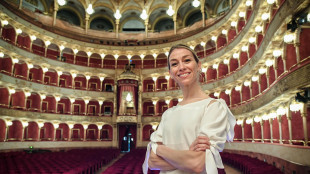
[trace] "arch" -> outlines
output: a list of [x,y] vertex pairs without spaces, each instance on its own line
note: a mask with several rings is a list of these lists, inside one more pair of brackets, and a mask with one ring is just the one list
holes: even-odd
[[9,107],[9,98],[10,94],[8,88],[5,87],[1,87],[0,85],[0,107],[7,108]]
[[28,80],[39,83],[43,83],[43,69],[38,65],[34,65],[33,68],[32,67],[29,71]]
[[98,53],[94,53],[90,56],[89,65],[91,67],[101,68],[102,64],[101,66],[102,59],[101,57]]
[[23,127],[21,121],[17,120],[13,120],[12,123],[12,125],[8,127],[8,141],[21,141],[23,136]]
[[96,100],[90,100],[87,106],[87,114],[91,116],[98,116],[100,110],[98,109],[100,109],[99,102]]
[[143,90],[144,92],[148,92],[155,91],[156,89],[155,84],[152,78],[150,77],[146,78],[143,80]]
[[167,15],[160,17],[154,21],[154,23],[152,27],[153,27],[152,30],[156,32],[160,32],[169,30],[173,30],[174,28],[174,22],[172,18]]
[[30,36],[26,33],[23,32],[17,36],[16,45],[17,46],[23,49],[30,50],[31,41]]
[[25,108],[25,95],[23,91],[21,90],[15,90],[17,91],[13,94],[11,94],[10,107],[10,108],[15,109],[24,110]]
[[87,89],[91,91],[100,91],[101,84],[100,86],[100,84],[101,82],[98,76],[91,76],[89,80],[88,81],[88,85]]
[[55,97],[51,95],[47,95],[45,99],[42,100],[42,104],[41,109],[42,112],[52,113],[56,113],[56,101]]
[[24,139],[27,141],[37,141],[38,139],[39,133],[38,135],[39,131],[38,133],[39,129],[39,127],[37,123],[33,121],[29,121],[31,122],[28,122],[28,126],[25,129],[25,135]]
[[115,69],[115,65],[116,61],[113,55],[106,55],[103,60],[103,68],[110,69]]
[[91,29],[103,31],[103,30],[106,31],[114,31],[115,29],[115,25],[114,21],[110,20],[112,19],[108,17],[108,16],[100,14],[96,15],[95,15],[91,17],[89,21],[90,21],[90,23],[89,28]]
[[152,125],[148,125],[150,124],[146,125],[143,126],[142,141],[150,141],[150,136],[154,131],[152,127]]
[[87,127],[89,128],[86,130],[86,140],[91,141],[97,141],[99,139],[98,130],[99,130],[97,125],[95,124],[91,124]]
[[69,134],[70,128],[69,130],[68,124],[64,123],[60,123],[58,128],[56,130],[55,140],[60,141],[65,141],[69,140]]
[[7,128],[6,121],[0,118],[0,141],[2,142],[6,140],[6,132]]
[[43,81],[44,83],[44,84],[56,86],[60,86],[58,84],[58,74],[56,70],[49,68],[47,72],[45,72]]
[[[202,14],[199,8],[197,9],[198,8],[194,8],[191,10],[184,16],[183,21],[183,27],[187,27],[192,25],[202,20]],[[207,14],[205,12],[205,18],[207,18]]]
[[43,127],[40,128],[40,141],[50,141],[54,140],[55,135],[54,132],[55,134],[55,129],[52,123],[48,122],[45,122]]
[[9,24],[2,27],[2,36],[3,40],[12,44],[15,44],[16,32],[15,27]]
[[81,89],[85,90],[86,88],[87,79],[86,79],[85,75],[81,74],[77,74],[77,75],[74,79],[74,89]]
[[75,8],[68,6],[63,6],[65,7],[61,7],[57,12],[57,14],[56,18],[61,20],[64,21],[68,22],[70,24],[78,26],[83,27],[83,23],[80,21],[83,21],[83,17],[81,15]]
[[107,124],[105,124],[100,131],[100,139],[103,141],[112,141],[113,139],[113,129],[111,125]]
[[60,50],[58,45],[53,43],[52,43],[49,45],[48,46],[46,50],[46,57],[49,58],[53,59],[54,60],[60,60]]
[[86,52],[82,51],[80,51],[76,54],[75,63],[77,65],[88,66],[88,54],[87,56]]
[[33,53],[41,56],[45,56],[45,44],[43,40],[39,38],[36,38],[36,40],[32,41],[31,49]]
[[155,113],[155,109],[153,104],[151,100],[146,100],[148,101],[144,101],[142,105],[143,105],[143,116],[153,116]]
[[12,75],[13,63],[11,57],[5,55],[4,57],[0,59],[0,72],[5,74],[8,75]]
[[28,66],[27,66],[26,62],[25,62],[21,60],[19,60],[19,62],[14,64],[13,71],[13,75],[16,77],[24,80],[28,80],[27,74],[28,70]]
[[84,137],[84,128],[82,124],[74,124],[74,126],[71,130],[71,140],[74,141],[83,141]]
[[165,76],[162,76],[158,77],[156,85],[157,85],[155,89],[158,91],[161,91],[169,89],[168,88],[167,79],[166,81]]
[[76,98],[74,103],[72,103],[73,105],[73,114],[78,115],[84,115],[86,112],[85,107],[86,109],[86,105],[83,99],[79,98]]
[[113,115],[114,111],[114,103],[111,101],[107,100],[103,102],[101,109],[101,115],[111,117]]
[[31,95],[28,97],[27,97],[26,101],[27,99],[26,104],[26,108],[30,111],[36,112],[40,112],[41,110],[41,98],[39,94],[35,92],[31,92]]

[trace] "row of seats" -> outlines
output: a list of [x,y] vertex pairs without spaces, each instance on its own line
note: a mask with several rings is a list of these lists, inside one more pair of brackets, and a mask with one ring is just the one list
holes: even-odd
[[243,172],[241,173],[248,174],[283,174],[278,168],[256,158],[254,158],[244,155],[230,153],[224,152],[220,154],[224,163],[234,167]]
[[102,166],[108,163],[119,155],[120,153],[119,149],[108,149],[96,148],[94,149],[76,149],[65,151],[58,152],[36,151],[18,152],[14,152],[0,153],[0,173],[12,174],[15,173],[53,173],[76,174],[92,174],[99,170]]
[[[146,149],[136,149],[126,154],[112,165],[113,166],[108,167],[102,174],[143,174],[142,167],[145,157]],[[150,170],[149,169],[148,174],[159,174],[160,171],[156,170]]]

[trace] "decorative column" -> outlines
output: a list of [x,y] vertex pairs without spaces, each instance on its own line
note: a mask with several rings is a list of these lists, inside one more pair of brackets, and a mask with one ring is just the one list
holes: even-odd
[[74,124],[70,124],[68,125],[69,127],[69,132],[68,141],[72,141],[72,136],[71,138],[72,134],[72,130],[74,126]]
[[282,119],[281,115],[278,115],[277,117],[279,125],[279,140],[280,138],[279,143],[282,144],[283,144],[282,137]]
[[156,105],[157,107],[157,101],[159,100],[155,99],[153,100],[152,101],[152,102],[154,106],[154,116],[156,116],[158,112],[157,109]]
[[116,38],[119,38],[119,25],[120,19],[116,19],[116,29],[115,34],[116,32]]
[[177,17],[176,12],[173,16],[174,26],[174,34],[177,34]]
[[119,56],[116,54],[115,56],[114,54],[115,62],[115,69],[117,69],[117,61]]
[[9,131],[9,127],[13,124],[12,121],[6,121],[6,129],[4,142],[7,141],[8,141],[9,135],[8,137]]
[[254,137],[255,133],[254,135],[254,129],[255,131],[254,127],[254,123],[253,119],[251,123],[252,133],[252,142],[255,142]]
[[27,65],[28,69],[27,70],[27,75],[26,79],[29,80],[30,80],[29,77],[30,69],[33,68],[33,64],[29,63]]
[[104,59],[105,55],[106,54],[102,53],[100,54],[101,58],[101,68],[103,68]]
[[84,102],[85,102],[85,106],[84,111],[85,109],[85,115],[87,115],[88,111],[88,106],[87,108],[89,101],[89,99],[85,99]]
[[142,84],[143,83],[139,82],[139,86],[138,90],[139,88],[138,94],[138,98],[139,96],[138,101],[138,116],[139,118],[140,117],[139,119],[138,117],[138,123],[140,120],[141,122],[141,116],[143,113],[142,112],[143,108],[142,101],[142,90],[143,92],[142,88]]
[[76,73],[72,73],[72,88],[75,89],[75,81],[74,80],[77,75]]
[[44,123],[38,123],[38,136],[37,141],[41,141],[40,137],[41,133],[41,128],[44,127]]
[[76,64],[76,56],[78,52],[78,50],[77,49],[73,49],[74,55],[73,65],[74,64]]
[[303,128],[304,136],[305,144],[303,145],[308,146],[308,139],[307,124],[307,105],[304,103],[302,103],[303,106],[301,110],[300,109],[302,119],[303,121]]
[[[205,27],[205,10],[204,9],[205,5],[201,5],[201,10],[200,8],[202,15],[202,27]],[[204,4],[204,0],[203,1],[203,2],[200,3],[203,4]]]
[[[97,125],[98,129],[97,137],[97,141],[101,141],[100,136],[100,135],[103,125]],[[100,129],[100,127],[101,127],[101,128]]]
[[[117,112],[117,86],[115,83],[114,88],[114,94],[113,109],[113,120],[112,118],[113,121],[116,120]],[[115,78],[116,80],[116,77]],[[113,133],[114,135],[114,132]]]
[[23,125],[22,132],[22,136],[21,141],[24,141],[25,136],[24,138],[25,131],[25,128],[27,128],[29,124],[28,122],[22,122],[22,127]]
[[112,146],[114,147],[118,147],[119,149],[118,144],[117,133],[115,133],[119,131],[117,129],[117,125],[115,122],[113,125],[113,137]]
[[88,125],[83,125],[84,131],[84,137],[83,141],[86,141],[86,136],[87,136],[86,132],[87,132]]
[[90,75],[86,75],[86,90],[90,90],[89,89],[88,82],[89,84]]
[[103,82],[105,77],[100,76],[99,78],[100,80],[100,91],[103,91]]
[[87,65],[89,68],[90,64],[89,66],[90,62],[90,57],[92,53],[93,52],[88,51],[87,54],[88,58]]
[[56,104],[56,109],[55,113],[58,113],[58,103],[60,100],[61,99],[60,96],[55,96]]
[[19,0],[19,10],[23,9],[22,8],[22,6],[23,0]]
[[273,143],[273,131],[272,127],[273,123],[273,121],[270,117],[269,121],[270,127],[270,142]]
[[[170,88],[170,76],[168,75],[166,75],[165,78],[167,81],[167,90],[171,89]],[[142,91],[142,90],[141,89],[141,91]]]
[[60,76],[64,73],[61,71],[57,71],[57,76],[58,74],[57,78],[58,78],[57,82],[57,86],[60,86]]
[[152,79],[154,82],[154,87],[153,91],[157,91],[157,78],[159,77],[152,77]]
[[264,124],[264,120],[262,119],[260,120],[261,132],[261,142],[264,143],[264,126],[263,128]]
[[53,123],[54,129],[54,136],[53,141],[56,141],[56,136],[57,128],[59,128],[59,124]]
[[148,38],[148,19],[145,19],[145,38]]
[[143,128],[142,123],[138,123],[137,126],[137,147],[141,147],[142,145],[142,136],[143,132],[142,134],[143,129],[142,131]]
[[244,120],[242,120],[242,125],[241,123],[242,131],[242,141],[243,143],[245,139],[244,138]]
[[97,115],[101,116],[105,114],[101,112],[102,110],[103,100],[99,100],[99,114]]
[[44,84],[45,74],[48,70],[48,68],[47,67],[43,67],[42,70],[43,72],[42,77],[43,75],[42,80],[42,84]]
[[10,90],[9,88],[9,91],[8,104],[9,109],[11,106],[11,102],[10,104],[12,95],[13,94],[16,92],[15,89],[11,88]]
[[89,26],[89,18],[90,16],[86,11],[85,15],[86,13],[85,18],[85,33],[87,34]]
[[292,125],[291,121],[292,117],[289,107],[289,106],[288,104],[287,111],[287,117],[288,121],[289,135],[289,144],[292,144]]
[[73,116],[74,112],[74,106],[75,98],[70,98],[71,106],[71,113]]
[[46,58],[47,54],[47,50],[48,46],[52,43],[49,41],[45,41],[45,53],[44,55]]
[[[40,104],[40,112],[42,112],[42,109],[43,101],[46,97],[46,95],[44,94],[40,94],[41,99]],[[48,108],[47,107],[47,109],[48,109]]]
[[56,0],[54,0],[54,5],[53,18],[53,26],[57,25],[56,24],[57,16],[57,12],[59,8],[59,6]]

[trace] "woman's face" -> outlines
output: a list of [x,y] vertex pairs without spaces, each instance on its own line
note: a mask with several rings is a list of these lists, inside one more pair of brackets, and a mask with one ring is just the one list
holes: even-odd
[[184,48],[177,48],[171,52],[169,59],[170,69],[169,71],[171,79],[172,78],[181,86],[188,86],[194,83],[197,83],[198,81],[199,70],[201,69],[201,62],[196,62],[192,52]]

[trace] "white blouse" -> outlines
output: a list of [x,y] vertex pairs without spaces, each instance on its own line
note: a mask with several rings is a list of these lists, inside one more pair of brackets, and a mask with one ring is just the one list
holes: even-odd
[[[211,144],[210,149],[206,149],[205,168],[204,174],[217,174],[218,172],[217,168],[224,168],[219,152],[223,151],[226,140],[232,143],[234,135],[234,127],[236,123],[235,118],[227,106],[224,100],[220,99],[207,98],[203,100],[183,105],[178,105],[168,109],[162,116],[162,119],[156,131],[151,134],[151,141],[148,145],[145,160],[143,166],[143,173],[147,174],[148,166],[148,161],[151,147],[157,143],[155,142],[161,142],[168,147],[175,150],[189,150],[190,146],[198,136],[208,136]],[[160,174],[188,174],[190,173],[180,170],[175,170],[171,171],[161,171]],[[210,104],[212,100],[216,100],[217,101]]]

